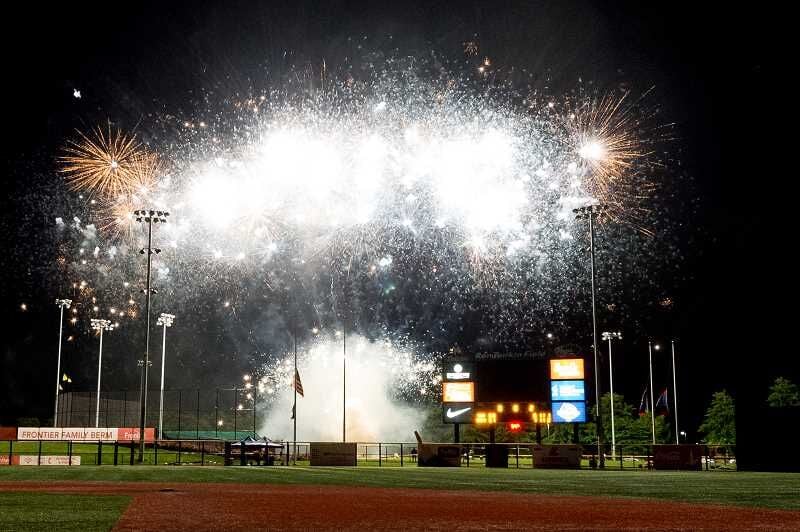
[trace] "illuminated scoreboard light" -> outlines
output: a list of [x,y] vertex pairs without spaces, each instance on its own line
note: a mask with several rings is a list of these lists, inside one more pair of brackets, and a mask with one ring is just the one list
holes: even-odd
[[497,413],[495,412],[479,411],[475,413],[474,422],[475,425],[493,425],[497,423]]
[[552,423],[552,416],[551,412],[541,409],[534,403],[514,403],[508,404],[498,403],[496,404],[482,404],[475,410],[473,418],[473,423],[479,426],[494,425],[498,423],[521,423],[548,424]]

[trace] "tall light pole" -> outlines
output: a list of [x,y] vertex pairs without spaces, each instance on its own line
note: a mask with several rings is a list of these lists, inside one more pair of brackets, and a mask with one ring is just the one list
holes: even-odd
[[163,439],[163,415],[164,395],[165,373],[165,360],[166,338],[166,328],[171,327],[175,316],[167,313],[161,313],[157,321],[157,325],[163,326],[162,353],[161,370],[160,391],[159,414],[159,439]]
[[678,412],[677,405],[677,394],[676,375],[675,352],[675,342],[674,338],[671,342],[672,354],[673,392],[674,411],[675,427],[674,429],[675,431],[676,444],[679,444]]
[[616,455],[615,450],[615,432],[614,409],[613,369],[612,350],[612,339],[621,340],[622,336],[621,332],[603,332],[602,335],[603,340],[608,340],[609,368],[610,390],[610,411],[612,440],[612,457]]
[[53,427],[57,426],[59,396],[61,375],[60,368],[62,345],[63,319],[64,309],[69,309],[73,301],[69,299],[56,299],[55,302],[60,308],[59,342],[58,345],[57,372],[55,395],[55,402],[53,422]]
[[605,467],[605,461],[602,447],[603,443],[602,426],[602,415],[599,407],[600,393],[600,385],[599,376],[597,330],[596,309],[596,288],[595,277],[596,273],[595,262],[594,229],[594,219],[606,209],[603,205],[595,204],[572,210],[576,215],[577,220],[588,220],[589,230],[589,247],[591,267],[591,291],[592,313],[593,338],[594,369],[596,404],[596,421],[597,449],[600,469]]
[[142,367],[142,373],[140,387],[140,423],[138,463],[142,463],[144,459],[146,411],[149,369],[150,317],[151,293],[151,269],[153,253],[160,253],[161,249],[152,249],[152,229],[154,223],[166,223],[169,213],[164,211],[139,209],[134,212],[136,221],[148,225],[148,239],[147,248],[142,249],[139,253],[147,255],[146,283],[146,341],[145,358],[141,361]]
[[654,446],[656,442],[655,433],[655,406],[654,402],[653,379],[653,373],[652,354],[653,348],[658,351],[661,346],[657,344],[653,345],[652,341],[648,341],[649,361],[650,396],[650,408],[652,436],[652,443]]
[[92,319],[91,321],[91,328],[99,332],[99,351],[98,368],[96,405],[95,428],[99,428],[99,417],[100,399],[101,379],[102,360],[103,338],[103,330],[114,330],[110,320],[102,319]]

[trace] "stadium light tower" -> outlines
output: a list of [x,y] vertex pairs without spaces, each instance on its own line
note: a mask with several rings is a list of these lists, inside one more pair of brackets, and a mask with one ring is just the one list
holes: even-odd
[[135,221],[146,224],[148,228],[148,238],[147,247],[140,250],[140,254],[147,254],[146,285],[145,293],[146,297],[146,335],[145,356],[141,362],[142,368],[142,373],[140,387],[140,398],[139,447],[138,462],[142,463],[144,458],[146,410],[149,370],[150,316],[151,294],[151,277],[152,255],[160,253],[160,249],[152,247],[152,231],[154,223],[166,223],[170,213],[164,211],[139,209],[134,211]]
[[603,445],[602,416],[599,406],[600,398],[597,331],[596,308],[596,285],[595,281],[596,271],[595,265],[594,224],[596,217],[606,210],[604,205],[594,204],[572,210],[576,215],[576,220],[588,220],[589,230],[589,247],[591,267],[591,291],[593,338],[594,369],[596,404],[596,420],[597,448],[599,461],[599,465],[601,469],[605,467],[605,460],[602,447]]
[[62,345],[63,322],[64,308],[69,309],[73,301],[69,299],[56,299],[55,302],[60,308],[59,342],[58,347],[57,369],[57,373],[55,393],[55,402],[53,422],[53,427],[57,426],[59,396],[61,375],[60,368]]
[[615,431],[614,408],[613,370],[612,351],[612,339],[621,340],[622,336],[621,332],[602,332],[602,339],[608,341],[609,367],[610,391],[610,413],[612,442],[612,458],[616,456],[615,449]]
[[163,413],[164,395],[165,373],[165,360],[166,338],[166,328],[171,327],[175,316],[167,313],[161,313],[157,321],[157,325],[163,326],[162,354],[161,369],[159,414],[159,439],[163,439]]
[[97,319],[93,318],[91,321],[91,328],[99,332],[99,352],[98,367],[97,390],[96,405],[95,428],[99,428],[99,417],[100,399],[101,379],[102,360],[103,340],[103,331],[106,330],[112,331],[114,327],[108,319]]

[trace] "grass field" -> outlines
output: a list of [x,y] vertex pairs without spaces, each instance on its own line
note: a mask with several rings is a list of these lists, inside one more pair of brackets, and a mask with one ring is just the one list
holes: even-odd
[[47,529],[84,531],[107,530],[111,529],[131,500],[129,496],[52,494],[38,493],[0,492],[0,530],[42,530]]
[[231,482],[277,484],[303,484],[437,489],[502,491],[564,495],[580,495],[610,497],[645,498],[702,503],[712,503],[795,510],[800,510],[800,475],[787,473],[715,472],[692,472],[557,470],[460,468],[456,469],[407,467],[403,468],[253,467],[140,466],[132,467],[7,467],[0,467],[0,481],[50,481],[54,480],[182,482]]

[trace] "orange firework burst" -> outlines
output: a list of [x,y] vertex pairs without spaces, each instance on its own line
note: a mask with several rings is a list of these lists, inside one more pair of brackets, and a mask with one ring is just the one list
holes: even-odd
[[141,207],[142,203],[147,203],[149,195],[155,188],[158,174],[162,171],[162,165],[159,159],[154,155],[144,153],[132,159],[129,168],[130,179],[126,187],[131,187],[127,190],[119,193],[114,197],[103,197],[98,201],[99,228],[110,233],[115,237],[121,236],[131,241],[135,236],[135,228],[139,225],[134,223],[133,211]]
[[644,172],[654,164],[650,156],[652,152],[642,141],[639,134],[644,118],[639,115],[637,106],[626,103],[627,93],[621,97],[605,96],[598,99],[586,99],[569,115],[569,127],[577,154],[586,166],[586,190],[595,199],[607,207],[606,214],[614,220],[631,224],[644,233],[652,233],[643,223],[647,211],[646,200],[651,197],[655,184]]
[[151,169],[153,164],[152,157],[141,146],[133,135],[129,136],[119,130],[115,130],[109,125],[106,131],[99,127],[95,128],[89,136],[78,131],[79,139],[69,141],[64,149],[65,155],[58,158],[62,165],[61,171],[66,175],[66,182],[72,189],[108,197],[114,197],[134,190],[142,185],[142,172]]

